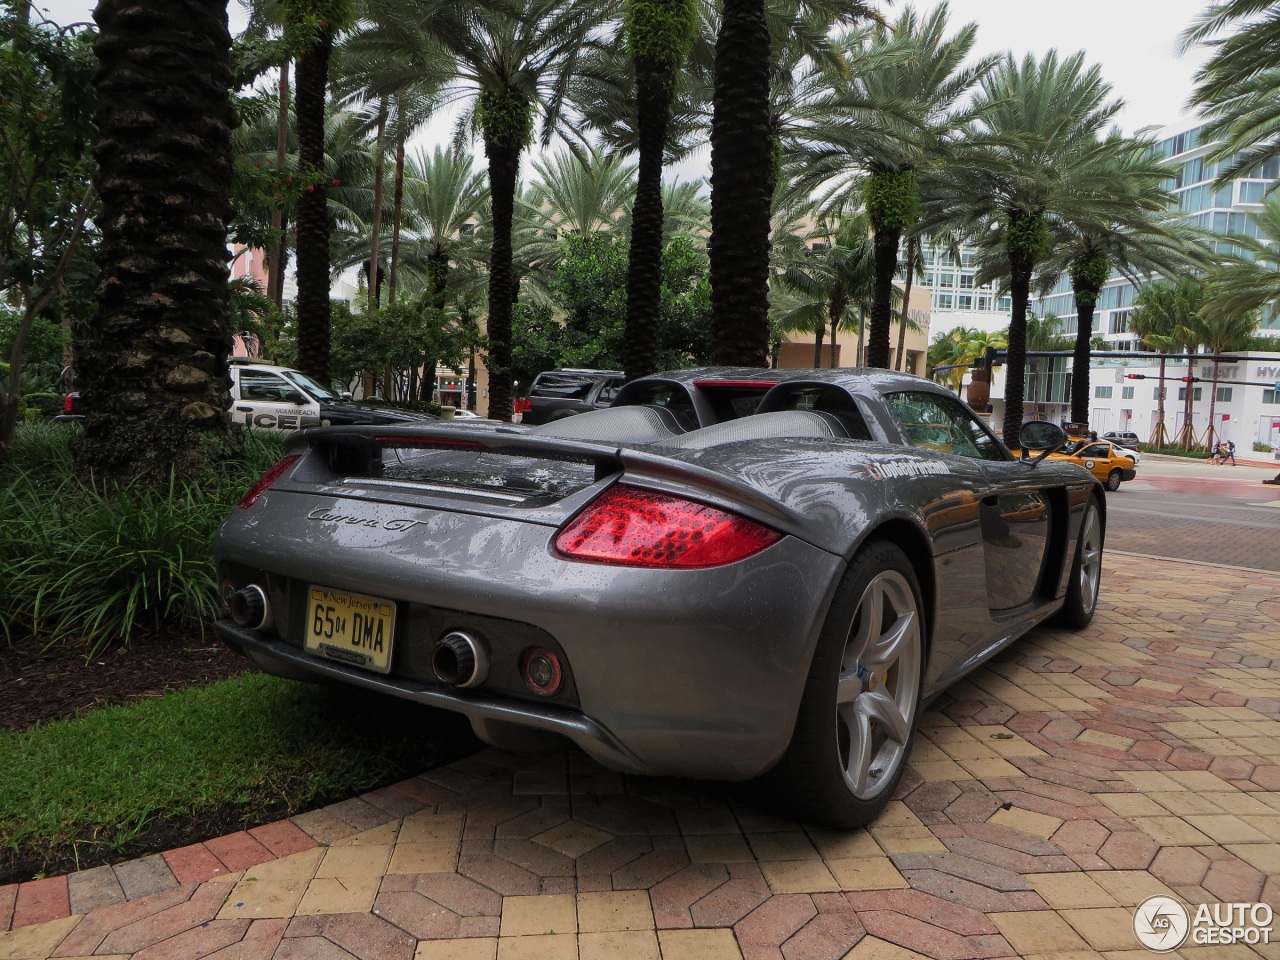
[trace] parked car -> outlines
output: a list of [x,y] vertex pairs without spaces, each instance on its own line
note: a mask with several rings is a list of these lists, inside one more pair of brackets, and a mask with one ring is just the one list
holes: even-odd
[[537,425],[609,406],[625,380],[625,373],[615,370],[577,369],[559,369],[540,373],[536,376],[530,388],[527,408],[522,404],[522,424]]
[[[416,423],[436,419],[427,414],[353,402],[348,395],[339,395],[301,372],[293,369],[234,357],[230,362],[232,405],[227,413],[233,421],[257,429],[290,431],[309,427],[366,424]],[[82,420],[84,415],[79,392],[68,393],[64,403],[64,413],[54,419],[60,421]]]
[[550,733],[569,739],[606,766],[635,773],[741,780],[763,777],[777,804],[805,820],[849,828],[870,821],[892,796],[907,762],[917,721],[927,701],[1033,627],[1050,619],[1075,629],[1090,622],[1099,596],[1106,496],[1094,478],[1075,464],[1046,458],[1067,437],[1057,425],[1034,421],[1023,428],[1022,447],[1038,458],[1017,460],[967,406],[940,385],[904,373],[720,368],[663,374],[628,383],[612,407],[529,428],[493,423],[319,429],[299,435],[220,527],[215,553],[224,610],[215,631],[227,645],[273,674],[356,685],[466,714],[483,741],[527,748]]
[[1102,434],[1100,439],[1107,440],[1112,442],[1119,446],[1129,450],[1138,451],[1141,445],[1140,439],[1136,433],[1129,431],[1109,431]]
[[1130,481],[1136,478],[1136,459],[1127,451],[1109,441],[1092,441],[1086,439],[1060,452],[1052,454],[1050,458],[1068,460],[1078,464],[1091,473],[1111,491],[1118,490],[1122,481]]

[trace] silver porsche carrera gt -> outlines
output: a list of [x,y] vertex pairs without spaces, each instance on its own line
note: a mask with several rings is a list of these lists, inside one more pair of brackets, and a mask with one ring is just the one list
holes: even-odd
[[870,820],[891,796],[906,764],[922,703],[1047,618],[1076,629],[1090,622],[1098,597],[1105,521],[1105,493],[1089,472],[1045,457],[1066,439],[1052,423],[1027,423],[1017,459],[955,395],[928,380],[884,371],[713,369],[658,374],[624,385],[613,406],[532,428],[490,422],[319,428],[301,433],[222,526],[215,549],[225,614],[215,625],[221,640],[271,674],[354,684],[465,714],[482,740],[522,748],[565,737],[606,766],[630,772],[732,780],[761,779],[780,805],[809,821],[851,827]]

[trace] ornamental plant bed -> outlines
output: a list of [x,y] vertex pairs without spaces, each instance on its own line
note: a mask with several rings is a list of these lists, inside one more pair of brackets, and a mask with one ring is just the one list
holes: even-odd
[[72,642],[49,647],[29,636],[0,647],[0,785],[0,885],[107,864],[172,849],[290,816],[403,779],[457,758],[477,748],[466,721],[459,716],[352,689],[301,684],[262,675],[212,638],[164,630],[137,632],[131,645],[110,644],[86,660],[84,643]]

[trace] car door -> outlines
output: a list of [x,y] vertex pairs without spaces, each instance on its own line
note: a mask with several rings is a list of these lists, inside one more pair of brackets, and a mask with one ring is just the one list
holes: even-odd
[[1101,480],[1106,481],[1112,469],[1125,469],[1130,465],[1126,462],[1121,462],[1112,444],[1104,441],[1100,441],[1088,445],[1075,454],[1078,461],[1096,477]]
[[233,389],[232,420],[256,429],[291,431],[320,424],[319,403],[304,392],[295,384],[272,371],[233,366]]
[[[1047,474],[1033,471],[1014,459],[983,423],[957,398],[944,394],[907,392],[892,397],[909,399],[922,422],[906,430],[914,445],[957,454],[978,462],[987,481],[979,496],[978,512],[983,548],[986,606],[993,615],[1013,610],[1033,601],[1048,547],[1050,528],[1049,503],[1043,489]],[[891,397],[900,421],[904,417]]]

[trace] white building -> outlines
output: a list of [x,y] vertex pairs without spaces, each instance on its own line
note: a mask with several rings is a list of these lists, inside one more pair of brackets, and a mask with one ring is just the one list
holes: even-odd
[[[1180,435],[1185,418],[1186,389],[1192,389],[1192,429],[1199,443],[1207,442],[1211,413],[1216,440],[1233,440],[1243,455],[1259,444],[1274,450],[1280,460],[1280,352],[1241,352],[1236,363],[1219,362],[1215,393],[1213,361],[1196,359],[1189,374],[1186,360],[1166,362],[1164,418],[1166,436],[1171,443]],[[1091,368],[1090,428],[1100,434],[1110,431],[1132,431],[1145,441],[1154,436],[1159,405],[1160,371],[1158,360],[1111,359],[1095,361]],[[1070,419],[1069,383],[1065,395],[1055,390],[1053,401],[1033,400],[1034,378],[1028,371],[1025,418],[1060,422]],[[996,367],[992,389],[992,412],[988,418],[999,433],[1003,421],[1004,367]],[[1189,375],[1200,381],[1186,384],[1182,379]]]

